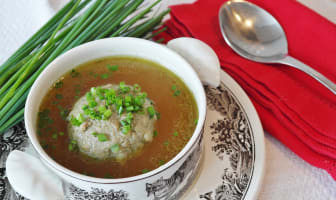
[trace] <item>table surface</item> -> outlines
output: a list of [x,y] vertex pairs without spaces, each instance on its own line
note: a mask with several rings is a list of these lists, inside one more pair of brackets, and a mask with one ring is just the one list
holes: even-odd
[[[258,200],[279,200],[285,199],[290,200],[294,199],[301,200],[329,200],[336,199],[336,183],[325,171],[312,166],[304,161],[279,142],[269,134],[265,132],[266,158],[266,169],[265,176]],[[66,0],[1,0],[0,13],[0,63],[4,62],[6,58],[10,55],[31,35],[42,25],[63,5]],[[336,0],[299,0],[299,2],[314,10],[334,23],[336,23]],[[167,0],[169,5],[181,3],[188,3],[196,0]]]

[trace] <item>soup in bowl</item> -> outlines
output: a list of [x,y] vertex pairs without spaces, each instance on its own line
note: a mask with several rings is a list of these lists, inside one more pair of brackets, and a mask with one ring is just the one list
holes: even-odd
[[195,178],[200,163],[202,152],[202,130],[205,118],[206,106],[205,94],[201,83],[197,75],[190,65],[179,55],[165,46],[145,40],[132,38],[112,38],[95,41],[82,45],[67,52],[52,62],[38,78],[32,87],[27,99],[25,111],[25,123],[30,140],[38,153],[43,163],[59,176],[76,191],[88,191],[122,192],[130,199],[144,199],[179,198]]

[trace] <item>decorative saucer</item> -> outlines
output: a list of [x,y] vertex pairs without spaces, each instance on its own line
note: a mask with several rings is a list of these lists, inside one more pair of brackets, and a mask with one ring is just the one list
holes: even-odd
[[[264,136],[263,130],[257,113],[251,102],[245,93],[235,81],[227,74],[221,70],[221,84],[216,88],[205,86],[208,104],[208,108],[204,130],[204,152],[200,169],[194,182],[189,182],[190,186],[181,199],[194,200],[247,200],[256,199],[263,178],[265,157]],[[0,199],[7,200],[27,200],[15,192],[10,186],[5,173],[5,164],[8,154],[15,149],[24,151],[34,155],[35,154],[26,135],[23,123],[21,123],[4,134],[0,136]],[[108,191],[98,191],[90,193],[81,194],[81,190],[76,190],[76,188],[67,188],[66,190],[76,194],[76,197],[86,196],[79,199],[110,200],[130,200],[126,195],[122,195],[116,198],[109,199]],[[160,189],[169,191],[170,183]],[[177,199],[171,196],[164,199],[166,200]],[[153,200],[161,200],[160,198],[156,198],[152,196]]]

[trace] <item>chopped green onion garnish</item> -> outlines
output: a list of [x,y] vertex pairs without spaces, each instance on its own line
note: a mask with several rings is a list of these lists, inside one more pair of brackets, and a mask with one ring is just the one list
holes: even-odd
[[107,136],[103,133],[101,133],[93,132],[92,135],[98,138],[98,141],[103,142],[107,141],[108,140]]
[[133,89],[135,92],[140,92],[141,91],[141,87],[137,84],[134,84]]
[[163,160],[159,160],[159,166],[163,165],[164,163],[165,165],[165,161]]
[[60,99],[59,100],[63,98],[63,95],[59,94],[57,94],[55,95],[56,99]]
[[174,96],[179,96],[181,92],[180,90],[176,90],[174,93]]
[[116,65],[107,65],[107,68],[111,71],[117,71],[118,70],[118,66]]
[[70,75],[74,78],[80,76],[80,73],[78,72],[74,69],[72,69]]
[[176,130],[173,134],[174,136],[178,136],[178,132]]
[[149,170],[148,169],[144,169],[140,171],[144,174],[149,172]]
[[52,138],[55,139],[59,138],[58,137],[58,136],[55,132],[53,135],[52,133]]
[[103,177],[106,178],[114,179],[113,178],[115,177],[111,176],[113,175],[107,174]]
[[90,100],[92,101],[89,101],[89,105],[88,103],[89,107],[94,108],[96,106],[97,106],[98,103],[94,100]]
[[58,89],[62,87],[63,86],[63,82],[61,81],[57,81],[54,86],[54,87]]
[[197,118],[194,122],[195,126],[196,125],[198,124],[198,120]]
[[134,110],[134,107],[132,106],[128,106],[127,108],[126,106],[126,111],[130,112]]
[[148,108],[147,106],[147,111],[151,119],[152,118],[155,116],[156,112],[153,106],[149,106]]
[[80,126],[81,124],[81,122],[73,116],[71,116],[70,121],[70,123],[74,126]]
[[166,146],[170,145],[169,144],[169,141],[165,141],[164,144]]
[[97,132],[93,132],[92,135],[96,137],[98,136],[98,133]]
[[106,107],[102,105],[101,104],[98,108],[98,110],[100,113],[104,113],[106,111]]
[[99,141],[102,142],[104,142],[108,140],[106,135],[104,134],[98,134],[98,136],[97,136]]
[[162,118],[161,117],[161,114],[160,113],[156,111],[157,120],[158,119]]
[[115,153],[119,152],[120,148],[119,144],[114,144],[113,146],[112,144],[111,150],[114,154]]
[[153,133],[153,135],[155,138],[158,134],[159,133],[155,130]]
[[68,149],[71,153],[74,149],[75,147],[75,145],[71,143],[69,144],[68,145]]
[[111,117],[113,112],[112,111],[108,109],[109,110],[106,110],[103,114],[105,119],[107,119]]
[[172,85],[172,86],[171,90],[172,89],[174,93],[174,96],[179,96],[181,92],[181,91],[177,89],[176,85]]
[[109,74],[103,73],[105,74],[101,74],[101,78],[104,79],[105,79],[109,78]]
[[124,125],[122,128],[122,133],[124,134],[128,134],[131,129],[131,126],[129,125]]
[[80,113],[77,119],[81,124],[85,121],[85,117],[81,114]]
[[64,135],[64,132],[59,132],[59,135],[62,136]]

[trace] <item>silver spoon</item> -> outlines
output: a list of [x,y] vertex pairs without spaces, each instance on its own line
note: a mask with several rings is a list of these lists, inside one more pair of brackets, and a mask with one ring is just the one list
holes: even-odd
[[222,5],[219,14],[220,27],[226,43],[237,53],[243,57],[257,62],[268,63],[279,63],[288,65],[298,69],[306,73],[314,78],[321,83],[336,95],[336,85],[320,73],[296,59],[288,55],[287,41],[286,36],[282,28],[276,19],[265,10],[249,2],[238,0],[232,0],[234,1],[229,1]]

